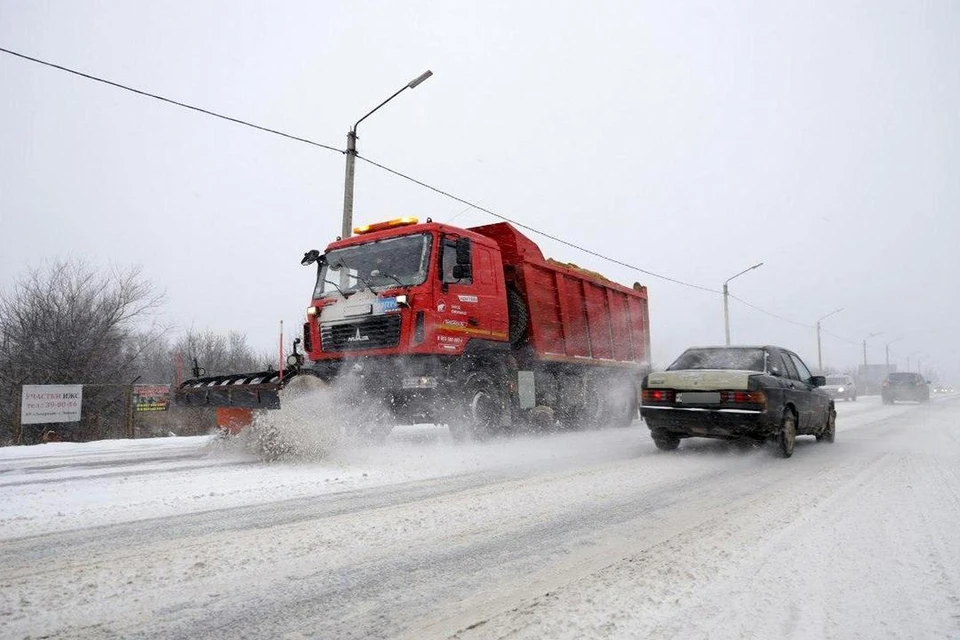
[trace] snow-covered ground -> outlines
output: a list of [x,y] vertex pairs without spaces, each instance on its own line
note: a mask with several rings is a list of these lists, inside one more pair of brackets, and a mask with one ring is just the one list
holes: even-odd
[[937,397],[928,405],[881,405],[876,396],[838,405],[838,439],[833,445],[800,439],[793,459],[779,460],[768,451],[705,440],[686,440],[677,452],[657,452],[641,421],[631,427],[455,445],[442,427],[399,427],[382,446],[336,448],[323,460],[265,464],[239,448],[205,437],[46,445],[0,449],[0,637],[573,638],[960,638],[960,396]]

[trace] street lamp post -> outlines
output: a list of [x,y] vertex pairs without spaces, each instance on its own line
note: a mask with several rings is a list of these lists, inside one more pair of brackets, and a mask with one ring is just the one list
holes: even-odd
[[725,343],[728,347],[730,343],[729,308],[728,301],[729,294],[728,289],[728,282],[750,271],[758,268],[765,263],[761,262],[750,267],[740,272],[724,281],[723,286],[724,321],[725,331]]
[[843,310],[843,308],[838,308],[817,320],[816,323],[817,345],[818,357],[818,366],[821,373],[823,372],[821,342],[821,322],[827,318]]
[[885,354],[887,371],[889,374],[890,362],[890,354],[889,349],[890,345],[903,339],[903,335],[893,340],[885,345]]
[[352,232],[353,203],[354,187],[355,163],[357,153],[356,146],[357,136],[356,131],[359,124],[406,89],[413,89],[432,75],[432,71],[428,70],[405,85],[357,121],[347,134],[347,139],[344,194],[342,229],[341,238],[348,238]]

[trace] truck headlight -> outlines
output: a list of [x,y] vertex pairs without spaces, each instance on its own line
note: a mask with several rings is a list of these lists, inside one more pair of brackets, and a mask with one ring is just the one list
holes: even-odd
[[402,389],[435,389],[438,385],[438,381],[436,377],[432,376],[419,376],[415,377],[406,377],[402,379]]

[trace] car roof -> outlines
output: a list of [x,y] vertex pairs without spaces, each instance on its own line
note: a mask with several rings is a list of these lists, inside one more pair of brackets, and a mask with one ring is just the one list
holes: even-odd
[[697,345],[686,348],[685,350],[698,349],[770,349],[784,351],[792,351],[789,349],[773,345],[760,345],[752,344],[742,345],[738,344],[736,345]]

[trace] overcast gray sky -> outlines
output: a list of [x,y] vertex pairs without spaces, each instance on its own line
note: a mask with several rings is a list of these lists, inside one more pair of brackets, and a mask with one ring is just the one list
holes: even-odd
[[[360,126],[359,153],[526,224],[632,265],[712,289],[754,262],[766,264],[730,283],[731,292],[780,319],[731,300],[733,341],[787,345],[816,366],[815,320],[842,306],[824,325],[824,365],[847,369],[862,361],[862,340],[870,333],[868,361],[883,362],[885,343],[901,369],[920,360],[960,385],[957,278],[960,274],[960,3],[952,1],[654,2],[115,2],[0,0],[0,46],[342,149],[350,124],[427,68],[436,74],[413,91],[406,91]],[[98,264],[137,265],[168,294],[167,315],[182,328],[243,331],[256,348],[272,348],[280,319],[293,331],[300,325],[316,272],[298,265],[304,250],[323,247],[340,232],[344,155],[241,127],[0,53],[0,288],[8,288],[29,264],[79,255]],[[689,345],[723,342],[722,297],[666,282],[534,235],[546,255],[649,287],[654,360],[664,365]],[[496,220],[362,162],[357,165],[355,223],[408,215],[469,226]]]

